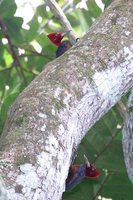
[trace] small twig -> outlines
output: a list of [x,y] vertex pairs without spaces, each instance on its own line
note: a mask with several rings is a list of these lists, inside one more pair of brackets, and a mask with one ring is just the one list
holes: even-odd
[[[42,52],[40,53],[34,50],[27,48],[24,47],[26,46],[22,46],[22,47],[19,48],[21,48],[28,52],[33,53],[31,54],[25,54],[25,53],[18,56],[20,57],[31,56],[35,55],[36,56],[40,56],[45,57],[45,58],[50,60],[53,59],[54,59],[54,55],[50,56],[50,53],[46,52],[48,53],[44,52]],[[14,45],[14,48],[18,49],[19,47],[18,46]]]
[[128,114],[128,112],[125,106],[122,101],[119,101],[116,105],[116,109],[117,109],[119,113],[123,120],[124,119],[125,119]]
[[[10,70],[6,70],[5,69],[6,72],[6,79],[4,83],[1,96],[1,98],[2,102],[6,93],[6,89],[5,86],[8,85],[9,80],[10,82],[11,75],[10,71],[11,70],[13,69],[14,68],[13,64],[13,62],[11,66],[7,68],[8,67],[4,68],[6,69],[10,68],[11,69]],[[2,71],[1,69],[0,73]]]
[[[28,49],[23,48],[25,49],[25,50],[34,54],[35,55],[45,57],[45,58],[50,60],[54,58],[54,56],[51,56],[47,53],[41,53]],[[25,54],[21,55],[24,56],[25,56]],[[30,55],[31,54],[28,55],[29,57]],[[33,55],[31,55],[31,56],[32,56]]]
[[115,131],[112,135],[111,139],[105,146],[102,150],[97,156],[94,160],[93,163],[97,162],[95,161],[98,160],[98,159],[106,150],[112,143],[117,134],[117,130],[115,130]]
[[0,73],[10,70],[13,68],[13,64],[12,66],[4,68],[5,69],[0,70]]
[[[4,20],[0,19],[0,26],[5,37],[8,41],[8,43],[11,54],[13,58],[17,73],[18,73],[19,77],[24,79],[25,84],[27,84],[27,81],[24,74],[22,69],[21,66],[20,62],[19,61],[18,56],[15,50],[14,51],[14,46],[13,46],[9,33],[8,35],[8,30],[6,24],[2,21]],[[18,69],[17,65],[18,66],[21,68]],[[20,69],[20,71],[18,70]],[[21,73],[19,72],[21,71]]]
[[55,58],[54,54],[52,57],[52,55],[50,56],[46,56],[46,55],[42,53],[38,53],[34,52],[32,54],[32,51],[30,55],[30,53],[24,54],[19,55],[20,58],[26,57],[35,56],[45,57],[45,59],[50,60],[50,61]]
[[[50,17],[49,17],[45,24],[44,23],[41,27],[41,29],[45,29],[45,28],[54,17],[54,15]],[[66,3],[65,1],[65,3],[61,8],[64,13],[70,5],[71,3],[70,2]],[[74,8],[73,7],[73,9],[74,9]]]
[[70,23],[62,10],[59,6],[57,2],[54,0],[45,0],[46,3],[50,8],[53,12],[55,17],[59,20],[65,32],[68,31],[70,31],[68,36],[72,45],[76,43],[75,42],[77,38],[73,31],[72,27]]
[[95,200],[99,194],[102,190],[105,184],[112,175],[114,173],[109,173],[106,177],[102,183],[100,187],[95,195],[96,196],[92,196],[94,197],[90,200]]
[[25,71],[34,75],[38,75],[40,73],[36,71],[36,72],[30,69],[31,68],[26,69],[28,68],[23,68],[23,71]]

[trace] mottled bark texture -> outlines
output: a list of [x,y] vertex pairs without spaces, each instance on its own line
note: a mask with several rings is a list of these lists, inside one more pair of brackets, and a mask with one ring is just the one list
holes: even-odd
[[59,200],[65,188],[65,180],[67,176],[73,150],[77,147],[86,133],[99,118],[103,116],[109,109],[119,101],[121,97],[133,87],[133,0],[116,0],[106,10],[94,24],[89,31],[78,43],[62,56],[47,65],[42,73],[24,90],[11,107],[8,114],[8,118],[1,138],[1,154],[0,175],[1,173],[6,187],[9,200]]
[[127,170],[127,171],[129,178],[132,182],[133,184],[133,89],[129,97],[129,100],[127,106],[128,111],[126,115],[125,114],[124,126],[122,131],[123,135],[123,140],[122,138],[123,146],[124,158]]

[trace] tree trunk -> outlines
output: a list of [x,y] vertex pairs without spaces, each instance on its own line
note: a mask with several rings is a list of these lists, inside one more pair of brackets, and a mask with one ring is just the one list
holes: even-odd
[[1,139],[0,149],[1,153],[0,174],[2,175],[7,191],[7,195],[10,200],[36,200],[60,200],[65,187],[65,181],[74,151],[77,147],[88,130],[113,106],[121,99],[121,97],[129,91],[133,85],[133,0],[116,0],[106,10],[94,24],[86,35],[74,46],[62,56],[47,65],[42,73],[24,90],[11,107],[9,111],[8,116]]
[[122,132],[123,136],[122,140],[123,146],[124,158],[127,170],[127,171],[129,178],[132,182],[133,184],[133,89],[131,93],[131,95],[130,93],[128,104],[127,103],[128,114],[127,112],[124,118],[124,124]]

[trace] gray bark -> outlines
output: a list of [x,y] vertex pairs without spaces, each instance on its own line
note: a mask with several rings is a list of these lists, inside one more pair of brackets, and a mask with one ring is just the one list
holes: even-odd
[[133,89],[129,97],[129,100],[127,106],[128,111],[126,115],[125,116],[123,130],[122,129],[123,139],[122,137],[123,146],[124,158],[127,170],[127,171],[129,178],[132,182],[133,184]]
[[59,200],[65,188],[65,181],[71,161],[72,155],[86,133],[106,112],[120,100],[122,96],[128,92],[133,86],[133,0],[115,0],[112,4],[100,17],[94,24],[86,35],[80,41],[61,57],[48,64],[40,75],[24,90],[11,107],[8,114],[8,118],[5,125],[0,144],[1,156],[0,172],[6,187],[7,195],[10,200],[34,200]]

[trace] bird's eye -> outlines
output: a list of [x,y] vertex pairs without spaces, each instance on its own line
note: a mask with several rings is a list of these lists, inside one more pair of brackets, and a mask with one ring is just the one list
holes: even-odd
[[94,166],[91,166],[91,171],[94,171],[95,170]]
[[56,32],[55,37],[58,37],[58,33],[57,34]]

